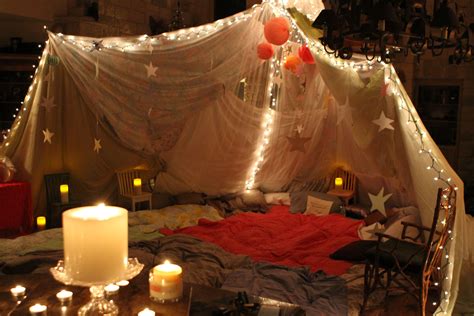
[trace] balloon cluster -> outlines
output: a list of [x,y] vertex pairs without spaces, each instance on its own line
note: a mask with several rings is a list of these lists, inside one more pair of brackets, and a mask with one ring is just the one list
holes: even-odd
[[[286,43],[290,36],[290,25],[287,19],[283,17],[277,17],[271,19],[264,24],[264,35],[267,42],[260,43],[257,47],[257,54],[260,59],[267,60],[273,57],[274,53],[273,45],[280,46]],[[301,74],[304,64],[314,64],[314,59],[309,48],[305,45],[301,45],[298,50],[298,55],[291,54],[285,58],[284,67],[288,70],[297,75]]]

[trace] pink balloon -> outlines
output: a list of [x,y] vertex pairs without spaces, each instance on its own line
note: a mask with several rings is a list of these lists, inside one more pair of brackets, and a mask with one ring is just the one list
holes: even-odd
[[279,46],[284,44],[289,38],[290,33],[289,29],[290,25],[287,19],[283,17],[277,17],[267,21],[264,27],[264,33],[265,37],[269,43]]
[[257,54],[260,59],[266,60],[272,57],[274,53],[274,50],[272,45],[266,42],[262,43],[260,43],[257,47]]
[[302,45],[298,50],[298,54],[302,61],[307,64],[313,64],[315,63],[314,59],[310,50],[306,45]]

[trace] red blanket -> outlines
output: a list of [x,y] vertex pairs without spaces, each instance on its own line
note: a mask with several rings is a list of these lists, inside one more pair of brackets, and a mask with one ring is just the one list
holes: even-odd
[[211,242],[218,245],[228,252],[247,255],[256,261],[262,261],[291,266],[310,266],[312,271],[322,270],[329,274],[341,275],[352,265],[343,261],[336,261],[329,258],[331,253],[343,246],[358,239],[357,229],[361,222],[336,214],[325,216],[318,216],[289,213],[287,206],[274,206],[268,214],[249,213],[242,213],[217,222],[201,219],[198,226],[189,227],[172,231],[164,228],[161,232],[167,235],[178,233],[191,235],[205,241]]

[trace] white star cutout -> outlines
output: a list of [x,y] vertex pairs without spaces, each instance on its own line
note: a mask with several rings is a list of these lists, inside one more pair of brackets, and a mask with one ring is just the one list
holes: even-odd
[[283,81],[282,77],[280,76],[282,75],[276,75],[275,77],[274,75],[273,82],[273,83],[279,85],[277,86],[281,86],[281,85]]
[[49,82],[51,80],[51,76],[52,72],[51,71],[47,71],[49,72],[43,77],[43,81],[45,82]]
[[384,216],[386,216],[385,203],[392,195],[391,193],[384,196],[384,188],[383,186],[377,195],[375,195],[368,193],[372,205],[370,211],[377,210],[381,212]]
[[101,143],[101,139],[98,139],[94,138],[94,148],[93,150],[98,154],[99,152],[102,148]]
[[295,130],[299,133],[297,134],[301,134],[303,131],[303,125],[297,125],[296,129]]
[[41,106],[45,108],[48,112],[54,107],[56,107],[56,104],[54,104],[54,96],[50,98],[47,98],[43,97],[43,99],[41,103]]
[[352,118],[352,110],[349,104],[348,98],[346,98],[345,104],[337,106],[337,121],[336,125],[340,125],[340,124],[343,120],[347,120],[351,125],[353,121]]
[[151,37],[148,41],[147,46],[146,45],[148,52],[149,50],[149,52],[151,55],[154,49],[152,42],[152,41]]
[[44,143],[48,142],[50,145],[52,142],[52,138],[54,135],[54,133],[50,132],[48,128],[47,129],[42,131],[44,135]]
[[385,129],[394,130],[394,127],[390,124],[395,121],[391,119],[386,117],[383,111],[382,111],[379,118],[375,120],[371,121],[375,124],[379,126],[379,128],[378,132],[380,132],[384,130]]
[[156,72],[158,68],[159,67],[154,67],[151,61],[149,64],[150,65],[144,65],[145,69],[146,67],[147,73],[147,78],[149,78],[153,76],[157,77],[156,76]]

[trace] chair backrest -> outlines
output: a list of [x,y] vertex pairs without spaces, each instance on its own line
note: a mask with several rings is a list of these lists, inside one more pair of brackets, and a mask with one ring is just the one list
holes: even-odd
[[[356,183],[356,178],[354,174],[350,171],[342,169],[343,168],[339,168],[337,169],[336,170],[335,175],[333,180],[338,177],[342,178],[343,182],[342,189],[345,190],[351,191],[355,191]],[[334,181],[332,181],[332,185],[334,188]]]
[[[431,283],[436,283],[441,284],[445,278],[444,271],[445,267],[448,266],[447,261],[450,256],[446,257],[447,253],[447,246],[453,232],[456,213],[456,191],[450,186],[446,188],[439,188],[438,191],[436,205],[433,220],[426,247],[427,247],[425,262],[423,270],[422,299],[423,306],[426,307],[426,303],[428,299],[428,289],[433,288]],[[441,295],[442,286],[438,286],[439,294]]]
[[[60,184],[68,184],[69,186],[69,181],[70,177],[69,173],[56,173],[54,174],[50,174],[44,175],[44,179],[46,191],[47,204],[49,210],[51,208],[52,203],[57,203],[61,201],[60,190]],[[70,194],[70,187],[69,192]]]
[[136,169],[130,169],[128,170],[118,171],[116,172],[118,181],[119,189],[119,193],[122,195],[133,195],[134,193],[133,180],[136,178],[141,178],[141,174],[140,170]]

